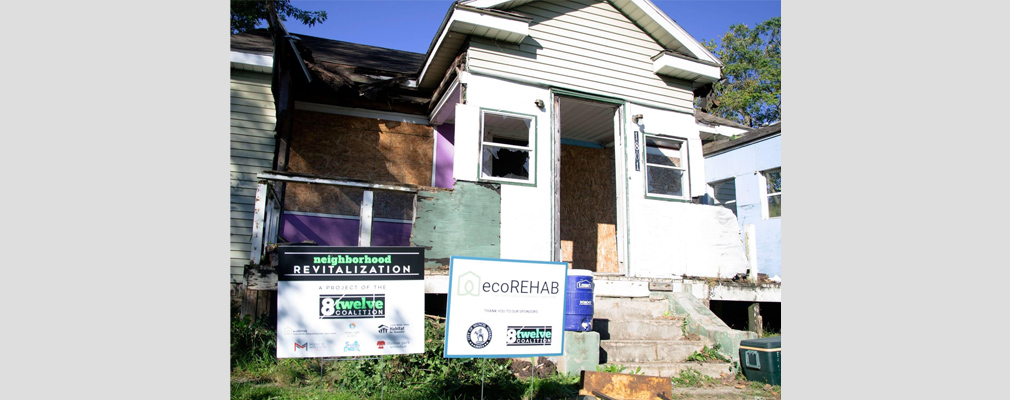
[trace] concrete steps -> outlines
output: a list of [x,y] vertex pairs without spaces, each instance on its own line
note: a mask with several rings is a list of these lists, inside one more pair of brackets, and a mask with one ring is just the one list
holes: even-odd
[[688,362],[660,362],[638,363],[622,363],[622,365],[628,368],[624,371],[626,373],[635,371],[637,367],[641,369],[640,373],[649,376],[672,377],[676,377],[683,371],[687,369],[694,369],[709,377],[718,378],[724,373],[731,374],[731,364],[720,362]]
[[677,376],[681,371],[690,368],[697,370],[705,375],[717,378],[724,372],[729,373],[732,365],[722,362],[686,362],[687,357],[701,350],[703,346],[713,346],[710,339],[694,335],[692,339],[683,335],[684,316],[670,315],[670,304],[666,298],[626,298],[598,297],[594,306],[593,330],[600,334],[600,363],[622,365],[628,368],[625,372],[630,372],[639,367],[644,375],[667,377]]
[[640,363],[645,362],[675,362],[682,361],[705,345],[701,340],[681,340],[671,339],[667,340],[601,340],[600,344],[601,352],[606,352],[607,363],[623,364],[630,362]]
[[600,340],[646,339],[682,339],[683,318],[675,317],[666,317],[659,319],[624,320],[594,319],[593,330],[600,333]]

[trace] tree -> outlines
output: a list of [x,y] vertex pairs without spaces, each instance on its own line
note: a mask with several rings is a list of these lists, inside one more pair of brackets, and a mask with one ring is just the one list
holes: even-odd
[[757,25],[753,30],[742,24],[732,25],[729,31],[720,37],[721,44],[713,40],[705,43],[706,47],[720,58],[725,65],[722,71],[724,78],[713,85],[714,95],[713,101],[706,102],[701,106],[702,110],[711,114],[733,120],[750,127],[766,125],[781,119],[781,17],[774,17]]
[[327,18],[326,11],[305,11],[290,5],[290,0],[231,0],[231,34],[240,33],[255,29],[259,21],[267,19],[267,9],[266,5],[268,1],[272,2],[281,21],[286,21],[288,17],[294,18],[303,24],[310,27],[318,23],[324,22]]

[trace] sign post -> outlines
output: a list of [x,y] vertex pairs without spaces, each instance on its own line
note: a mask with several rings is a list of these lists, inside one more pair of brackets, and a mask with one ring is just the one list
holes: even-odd
[[447,314],[443,356],[449,358],[505,358],[562,355],[564,336],[563,327],[567,264],[560,262],[505,260],[452,256],[450,262]]
[[277,358],[292,358],[340,357],[424,353],[424,286],[423,247],[360,247],[286,246],[278,248],[278,285]]

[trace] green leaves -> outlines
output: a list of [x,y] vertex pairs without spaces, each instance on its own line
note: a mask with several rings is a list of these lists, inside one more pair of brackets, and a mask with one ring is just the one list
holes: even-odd
[[781,17],[774,17],[757,25],[753,30],[742,24],[733,25],[718,41],[709,41],[703,45],[719,57],[724,64],[723,73],[724,79],[714,84],[715,104],[705,111],[711,114],[734,120],[750,127],[766,125],[781,119]]
[[[231,0],[231,34],[240,33],[255,29],[260,20],[267,20],[267,2],[273,0]],[[327,19],[326,11],[307,11],[291,6],[289,0],[277,0],[273,2],[280,20],[285,22],[288,18],[292,18],[310,27]]]

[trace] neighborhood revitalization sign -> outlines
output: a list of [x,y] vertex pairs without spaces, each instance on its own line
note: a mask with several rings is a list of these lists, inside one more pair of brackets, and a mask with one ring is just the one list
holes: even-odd
[[563,355],[563,325],[567,263],[490,259],[454,256],[450,258],[449,288],[443,357],[452,358],[470,357],[481,358],[496,358]]
[[355,247],[286,246],[278,248],[277,358],[303,358],[422,353],[424,349],[424,298],[423,247]]

